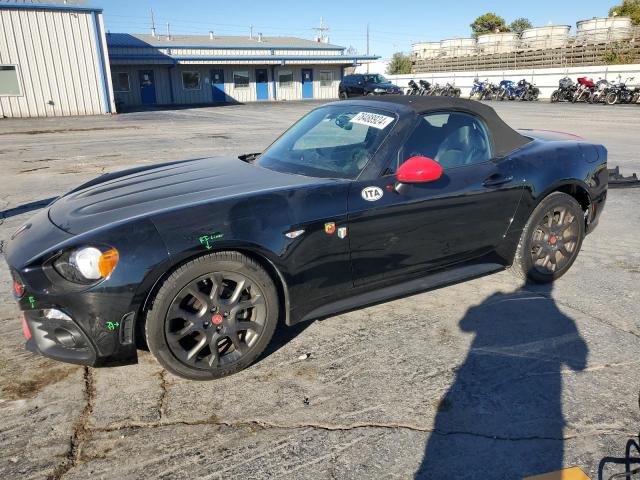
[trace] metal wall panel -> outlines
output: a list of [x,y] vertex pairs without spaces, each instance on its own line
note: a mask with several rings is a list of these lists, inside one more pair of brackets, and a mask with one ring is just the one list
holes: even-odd
[[[139,74],[140,70],[154,70],[157,105],[177,104],[214,104],[210,77],[212,68],[222,69],[224,73],[224,89],[228,102],[252,102],[257,101],[255,78],[255,68],[266,68],[268,73],[268,86],[269,100],[302,100],[302,66],[282,66],[252,65],[181,64],[171,67],[146,64],[142,65],[131,65],[124,62],[110,65],[114,76],[121,71],[129,74],[130,91],[124,92],[113,92],[117,101],[127,107],[135,107],[141,105]],[[334,65],[313,65],[313,85],[314,99],[337,99],[341,68]],[[200,75],[200,88],[193,90],[183,89],[182,71],[198,71]],[[249,75],[250,85],[245,88],[235,88],[233,82],[233,71],[247,71]],[[291,86],[284,87],[279,84],[278,75],[279,71],[292,71],[294,80]],[[320,86],[320,73],[324,71],[333,71],[333,80],[330,86]],[[274,71],[275,73],[275,98],[274,95]],[[171,85],[173,89],[173,101],[171,94]]]
[[136,106],[141,105],[140,78],[139,72],[143,70],[152,70],[154,74],[155,89],[156,97],[156,104],[161,105],[167,105],[172,104],[169,77],[169,71],[170,67],[150,65],[111,65],[111,71],[113,76],[119,73],[127,73],[129,76],[129,91],[117,92],[114,84],[114,96],[117,104],[121,104],[125,106]]
[[102,26],[101,14],[88,11],[35,10],[2,8],[0,12],[0,64],[16,64],[22,91],[19,96],[0,96],[0,116],[11,117],[40,117],[97,114],[107,113],[111,104],[109,72],[109,64],[106,58],[106,46],[103,35],[99,35],[96,30],[96,14],[98,26]]

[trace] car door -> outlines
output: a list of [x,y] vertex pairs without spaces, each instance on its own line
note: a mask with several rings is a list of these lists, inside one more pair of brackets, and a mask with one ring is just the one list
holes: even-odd
[[[392,160],[387,171],[375,181],[353,181],[349,194],[348,207],[349,233],[354,284],[358,286],[439,268],[480,257],[493,251],[506,233],[517,208],[522,192],[522,181],[516,177],[512,163],[507,159],[500,161],[492,158],[492,141],[482,120],[469,114],[456,112],[440,112],[419,117],[415,129],[396,158]],[[419,184],[403,185],[400,193],[396,192],[394,171],[400,163],[415,155],[433,158],[443,167],[443,176],[436,181]]]

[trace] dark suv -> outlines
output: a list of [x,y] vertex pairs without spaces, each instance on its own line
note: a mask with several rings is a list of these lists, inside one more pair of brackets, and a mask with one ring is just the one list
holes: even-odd
[[370,95],[402,94],[402,90],[397,86],[388,81],[385,77],[379,74],[352,74],[344,77],[340,83],[339,88],[339,98],[346,99],[350,97]]

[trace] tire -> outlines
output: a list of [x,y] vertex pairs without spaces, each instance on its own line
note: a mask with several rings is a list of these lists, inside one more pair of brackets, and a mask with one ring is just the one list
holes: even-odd
[[339,93],[339,99],[344,100],[348,99],[348,94],[344,91]]
[[618,99],[617,93],[613,92],[611,92],[606,96],[605,100],[606,104],[611,105],[613,105],[617,103]]
[[550,99],[551,103],[557,103],[559,100],[559,91],[557,90],[551,94],[551,98]]
[[[180,266],[165,280],[158,291],[148,312],[145,325],[146,341],[151,352],[165,369],[180,377],[193,380],[211,380],[235,373],[251,365],[269,344],[278,322],[279,304],[276,288],[270,276],[257,262],[238,252],[222,251],[199,257]],[[220,293],[214,294],[214,279]],[[213,353],[214,340],[217,356]],[[243,330],[242,326],[254,327]]]
[[[585,233],[584,213],[579,203],[570,195],[560,192],[554,192],[542,200],[532,213],[522,233],[510,271],[520,278],[538,283],[550,283],[559,278],[567,272],[577,257],[580,250]],[[571,217],[571,221],[562,229],[556,223],[563,209],[565,213],[564,221]],[[550,227],[547,220],[550,212],[554,212]],[[557,232],[561,230],[565,231],[562,235]],[[569,253],[566,257],[563,251]],[[534,264],[534,255],[537,259]],[[544,233],[542,228],[547,229]]]

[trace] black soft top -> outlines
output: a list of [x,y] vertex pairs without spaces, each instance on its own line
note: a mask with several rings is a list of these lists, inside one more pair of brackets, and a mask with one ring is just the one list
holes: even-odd
[[390,109],[399,113],[411,111],[415,114],[421,114],[445,110],[466,112],[482,118],[490,132],[494,143],[494,152],[497,157],[502,157],[533,140],[522,135],[505,123],[490,106],[476,101],[450,97],[433,96],[389,95],[384,97],[366,97],[356,100],[349,100],[348,103],[359,103],[376,104],[375,107]]

